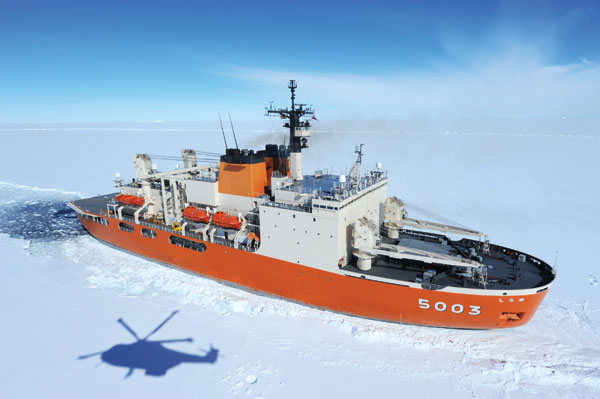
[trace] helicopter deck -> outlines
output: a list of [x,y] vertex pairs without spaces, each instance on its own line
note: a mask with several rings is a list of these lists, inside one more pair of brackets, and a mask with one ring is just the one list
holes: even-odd
[[100,195],[93,197],[77,200],[73,201],[73,204],[83,211],[99,215],[101,211],[106,212],[107,210],[107,204],[116,196],[120,193],[112,193],[110,194]]

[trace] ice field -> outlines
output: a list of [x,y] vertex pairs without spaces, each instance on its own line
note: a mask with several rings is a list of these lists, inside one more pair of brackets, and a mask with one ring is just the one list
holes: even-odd
[[[409,326],[350,317],[250,293],[148,261],[101,244],[86,233],[65,203],[72,199],[115,191],[112,182],[117,170],[126,179],[134,175],[133,153],[178,155],[182,148],[222,152],[222,137],[212,124],[14,125],[0,125],[0,279],[1,283],[0,398],[36,397],[220,397],[231,398],[388,397],[441,396],[453,398],[600,398],[600,265],[597,254],[600,220],[600,129],[592,122],[557,121],[396,123],[370,122],[316,124],[304,155],[306,173],[325,168],[334,173],[347,172],[355,158],[354,146],[364,142],[364,163],[370,166],[381,161],[389,173],[388,194],[407,200],[409,213],[425,209],[488,234],[492,242],[529,253],[557,266],[558,278],[532,321],[523,327],[505,330],[473,331]],[[275,123],[239,126],[238,139],[243,147],[258,148],[268,142],[281,143],[286,133]],[[130,344],[114,358],[107,355],[119,344]],[[175,166],[157,161],[160,170]],[[147,341],[141,339],[160,327]],[[174,338],[186,341],[160,343]]]

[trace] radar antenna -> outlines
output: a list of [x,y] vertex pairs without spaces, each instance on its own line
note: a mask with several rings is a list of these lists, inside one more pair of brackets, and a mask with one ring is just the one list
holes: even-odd
[[297,85],[296,80],[291,80],[287,83],[291,93],[291,108],[275,108],[272,102],[269,107],[265,107],[265,116],[272,116],[277,115],[282,119],[289,120],[282,126],[290,129],[290,137],[289,144],[290,156],[290,163],[291,175],[294,180],[303,180],[303,175],[301,150],[308,147],[306,138],[310,136],[310,123],[306,120],[301,120],[301,118],[311,117],[315,120],[313,107],[305,104],[295,104],[295,92]]

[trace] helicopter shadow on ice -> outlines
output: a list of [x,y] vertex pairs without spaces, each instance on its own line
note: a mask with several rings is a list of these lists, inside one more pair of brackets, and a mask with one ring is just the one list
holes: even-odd
[[163,346],[167,343],[186,342],[193,343],[193,338],[150,341],[149,338],[165,325],[179,311],[175,311],[144,338],[139,338],[135,331],[128,326],[122,318],[116,320],[134,337],[136,341],[131,343],[123,343],[117,344],[106,350],[90,354],[84,355],[77,357],[81,360],[96,356],[100,356],[102,362],[118,367],[123,367],[129,369],[124,378],[131,376],[135,369],[139,369],[144,370],[146,375],[155,376],[164,376],[168,370],[183,363],[206,363],[213,364],[217,361],[219,350],[212,347],[202,356],[177,351]]

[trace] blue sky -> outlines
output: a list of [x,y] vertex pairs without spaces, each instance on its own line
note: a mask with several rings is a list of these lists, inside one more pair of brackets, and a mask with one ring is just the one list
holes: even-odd
[[58,122],[166,120],[212,120],[217,112],[230,112],[238,119],[261,119],[263,108],[271,99],[282,104],[287,101],[286,83],[289,78],[298,79],[300,100],[314,103],[321,117],[408,118],[477,118],[600,117],[600,3],[593,1],[419,1],[319,2],[145,1],[51,1],[5,0],[0,3],[0,122]]

